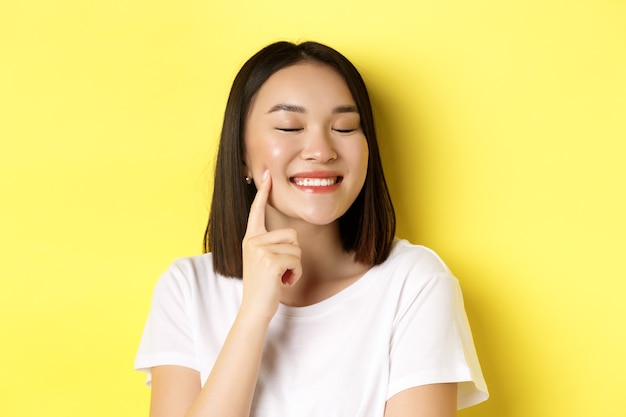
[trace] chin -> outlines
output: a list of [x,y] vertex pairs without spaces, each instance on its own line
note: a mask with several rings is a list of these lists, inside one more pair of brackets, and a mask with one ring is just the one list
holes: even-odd
[[315,213],[311,213],[313,214],[305,215],[301,216],[300,219],[310,224],[318,226],[326,226],[337,222],[343,213],[338,213],[340,214],[334,213],[325,214]]

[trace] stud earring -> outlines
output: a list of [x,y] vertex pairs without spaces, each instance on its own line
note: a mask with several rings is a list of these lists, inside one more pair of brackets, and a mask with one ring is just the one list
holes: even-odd
[[247,176],[245,177],[245,181],[248,185],[252,184],[252,178],[251,178]]

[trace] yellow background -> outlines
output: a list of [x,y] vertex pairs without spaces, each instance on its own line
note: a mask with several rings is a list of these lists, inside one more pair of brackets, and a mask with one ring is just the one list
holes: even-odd
[[149,391],[131,367],[156,279],[174,258],[199,253],[206,217],[213,158],[227,91],[238,67],[255,51],[273,40],[318,40],[336,47],[355,62],[368,82],[378,114],[382,151],[399,217],[399,235],[437,249],[461,280],[471,325],[491,393],[490,401],[460,413],[464,417],[622,416],[626,368],[626,215],[626,2],[620,0],[522,1],[475,0],[296,1],[147,1],[22,0],[0,2],[0,416],[147,416]]

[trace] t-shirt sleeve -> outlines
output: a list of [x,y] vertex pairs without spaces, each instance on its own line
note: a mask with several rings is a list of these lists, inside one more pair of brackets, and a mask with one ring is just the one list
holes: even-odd
[[448,273],[441,272],[434,274],[414,288],[407,289],[409,295],[404,299],[396,317],[390,349],[390,378],[387,399],[401,391],[417,386],[436,383],[458,382],[458,409],[464,408],[486,400],[488,396],[487,388],[481,372],[463,302],[461,291],[457,279]]
[[154,290],[151,307],[136,356],[134,365],[135,369],[147,373],[146,383],[149,387],[151,380],[150,368],[161,365],[178,365],[198,370],[195,352],[195,339],[190,311],[193,299],[191,286],[175,262],[159,279]]

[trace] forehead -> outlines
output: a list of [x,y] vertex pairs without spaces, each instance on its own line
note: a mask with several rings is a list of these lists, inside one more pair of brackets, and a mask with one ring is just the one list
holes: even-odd
[[281,69],[268,78],[255,95],[253,107],[270,105],[274,106],[279,103],[285,103],[301,105],[305,107],[330,105],[334,107],[338,105],[354,105],[354,100],[347,84],[341,74],[331,67],[325,64],[304,62]]

